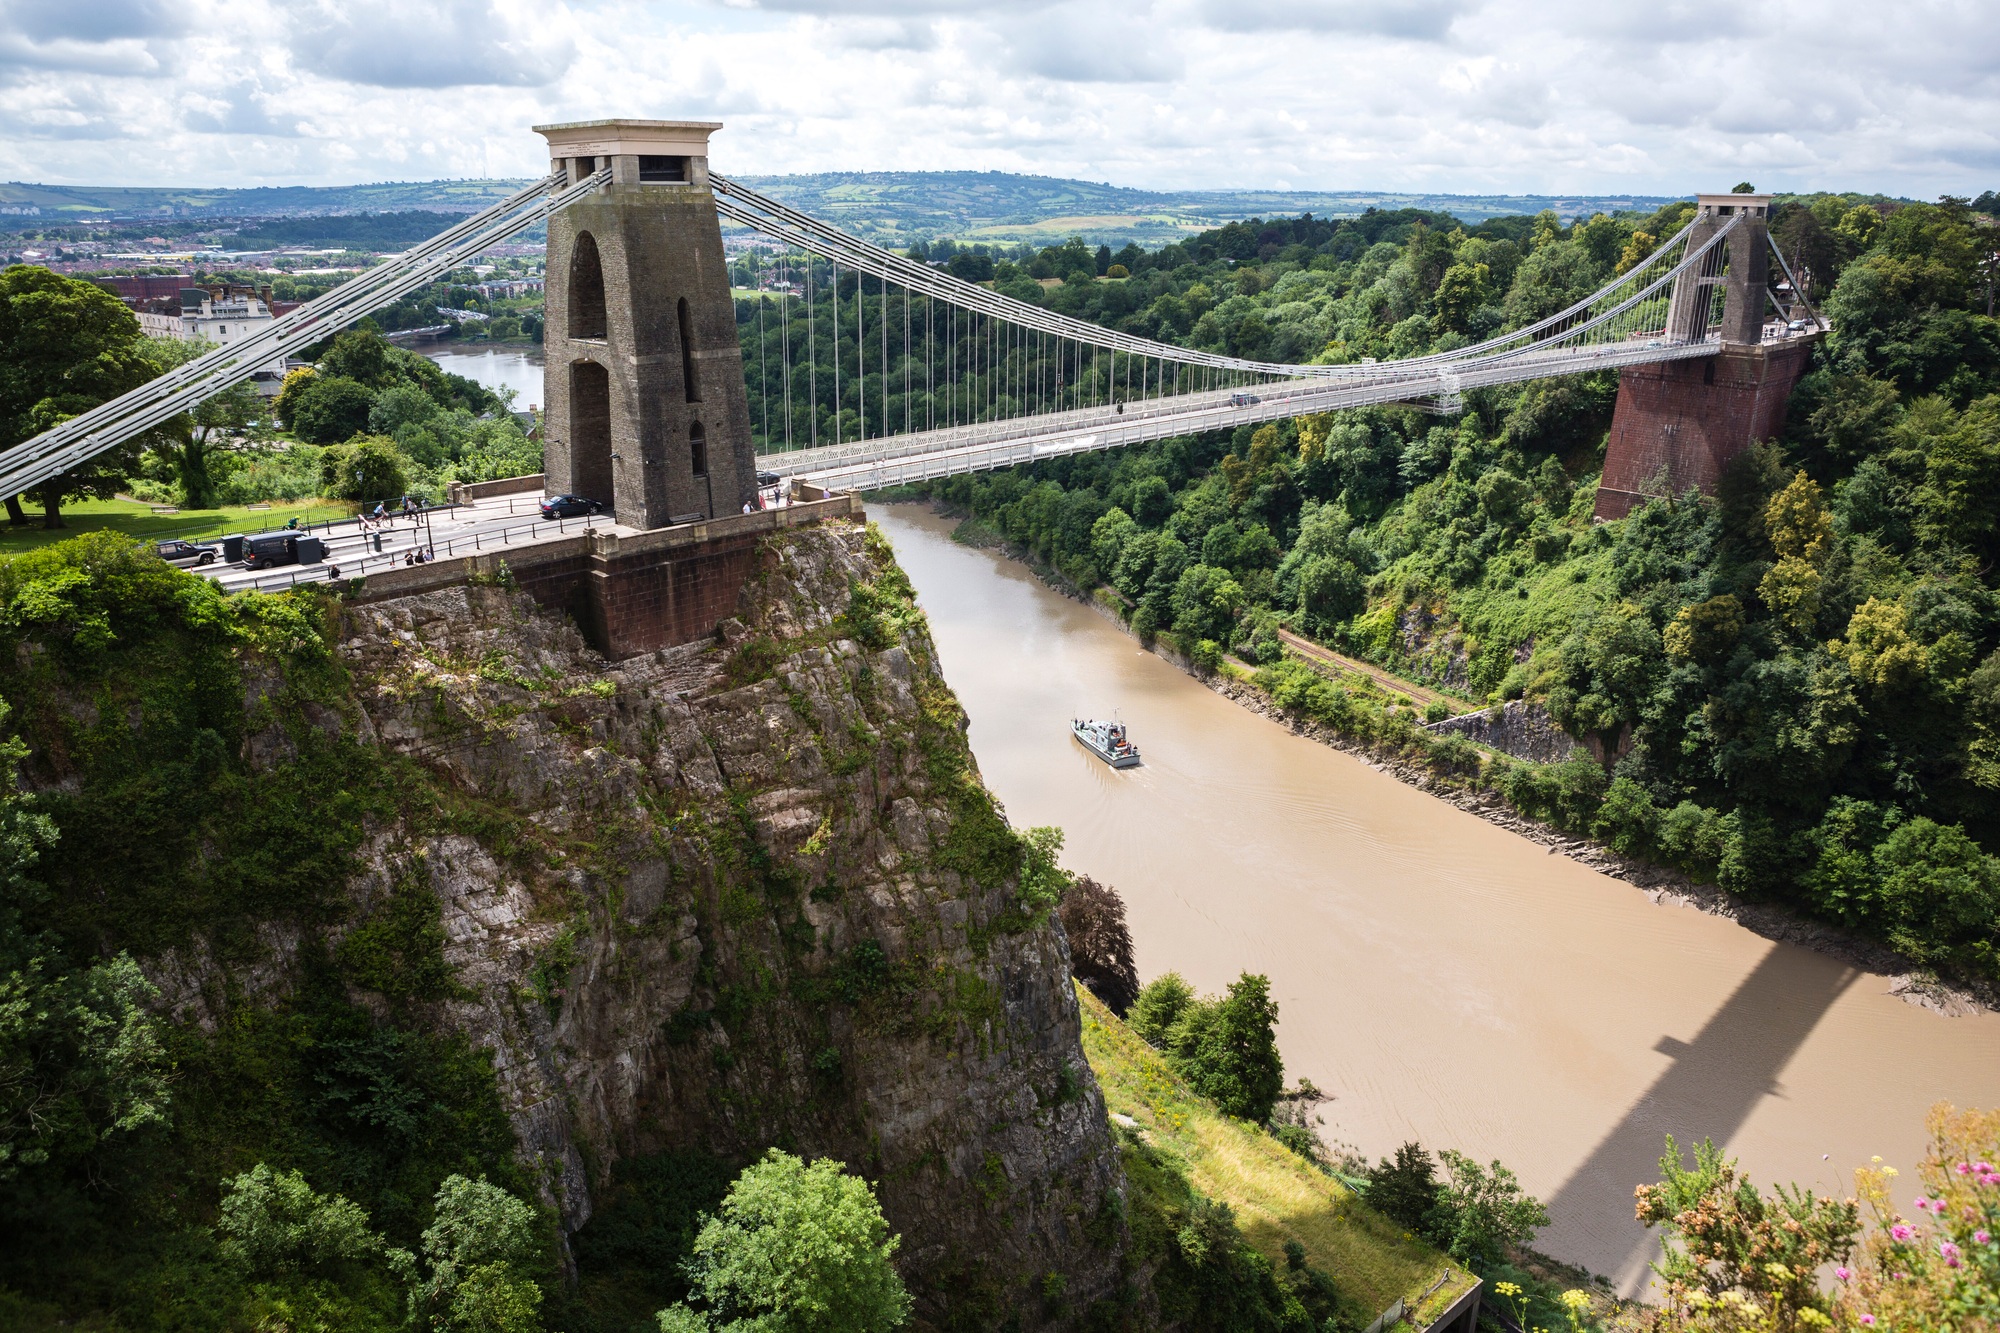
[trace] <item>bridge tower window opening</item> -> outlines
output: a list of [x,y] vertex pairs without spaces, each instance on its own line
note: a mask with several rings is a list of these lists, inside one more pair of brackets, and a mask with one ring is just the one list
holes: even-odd
[[687,158],[683,156],[663,155],[638,155],[638,179],[641,184],[679,184],[688,182]]
[[600,502],[614,502],[609,371],[598,362],[585,360],[573,363],[570,368],[572,488],[575,493]]
[[702,399],[694,352],[689,301],[683,296],[677,303],[677,320],[683,375],[685,402],[698,404]]
[[691,474],[698,479],[705,479],[709,473],[707,445],[704,426],[698,421],[690,425],[689,434]]
[[568,335],[574,339],[603,340],[607,337],[607,308],[605,282],[599,250],[594,238],[589,232],[580,232],[576,238],[570,260],[568,290]]

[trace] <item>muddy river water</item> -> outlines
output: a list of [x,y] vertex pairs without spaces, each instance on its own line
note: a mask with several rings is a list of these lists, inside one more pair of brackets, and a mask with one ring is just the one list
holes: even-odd
[[[1889,980],[1685,907],[1667,905],[1411,788],[1347,755],[1299,737],[1203,687],[1084,606],[1052,593],[1016,562],[949,541],[952,523],[911,505],[869,508],[893,542],[929,617],[947,676],[971,718],[971,743],[986,779],[1017,825],[1059,824],[1068,835],[1064,863],[1117,887],[1126,901],[1142,978],[1177,969],[1204,992],[1218,990],[1246,969],[1271,977],[1287,1071],[1332,1092],[1323,1133],[1377,1158],[1409,1138],[1507,1163],[1553,1214],[1541,1247],[1637,1291],[1655,1250],[1633,1216],[1633,1185],[1655,1179],[1664,1134],[1716,1140],[1758,1181],[1789,1180],[1847,1194],[1853,1167],[1878,1154],[1908,1171],[1921,1151],[1923,1114],[1934,1101],[2000,1105],[2000,1016],[1943,1017],[1888,994]],[[1117,711],[1144,753],[1144,767],[1115,773],[1068,737],[1067,719]]]

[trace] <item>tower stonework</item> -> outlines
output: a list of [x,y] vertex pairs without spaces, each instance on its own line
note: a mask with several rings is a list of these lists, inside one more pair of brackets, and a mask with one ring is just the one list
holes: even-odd
[[1696,220],[1687,245],[1697,248],[1732,217],[1741,217],[1726,243],[1676,280],[1667,318],[1667,336],[1679,341],[1700,341],[1716,328],[1715,289],[1721,287],[1720,340],[1714,355],[1626,367],[1621,373],[1617,401],[1594,511],[1596,520],[1620,519],[1652,498],[1694,488],[1711,497],[1728,464],[1752,444],[1775,437],[1782,428],[1792,390],[1808,366],[1814,336],[1794,336],[1773,344],[1763,340],[1764,314],[1769,275],[1768,194],[1698,195]]
[[610,504],[622,526],[645,529],[738,513],[756,494],[754,449],[729,275],[707,171],[709,137],[720,123],[614,119],[536,126],[548,142],[553,167],[575,184],[608,167],[611,182],[551,218],[547,246],[545,340],[545,467],[548,492],[578,494]]

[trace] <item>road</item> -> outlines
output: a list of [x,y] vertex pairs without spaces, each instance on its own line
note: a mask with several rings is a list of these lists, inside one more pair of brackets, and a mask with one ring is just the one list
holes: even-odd
[[227,591],[279,591],[306,582],[348,579],[401,566],[419,549],[429,549],[437,559],[549,540],[595,527],[626,533],[611,514],[546,522],[539,517],[540,492],[529,492],[452,507],[438,507],[411,518],[397,515],[386,521],[378,533],[363,533],[359,519],[310,527],[311,533],[327,541],[327,558],[323,564],[283,566],[252,571],[239,564],[214,564],[190,571],[210,578]]

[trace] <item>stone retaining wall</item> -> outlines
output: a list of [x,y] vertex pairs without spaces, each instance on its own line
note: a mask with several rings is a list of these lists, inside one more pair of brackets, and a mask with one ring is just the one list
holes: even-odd
[[616,660],[702,639],[735,612],[760,537],[785,528],[832,519],[860,519],[864,512],[859,496],[841,495],[819,501],[631,534],[594,529],[566,538],[378,572],[360,579],[349,600],[364,604],[498,576],[502,569],[540,604],[570,615],[595,648]]

